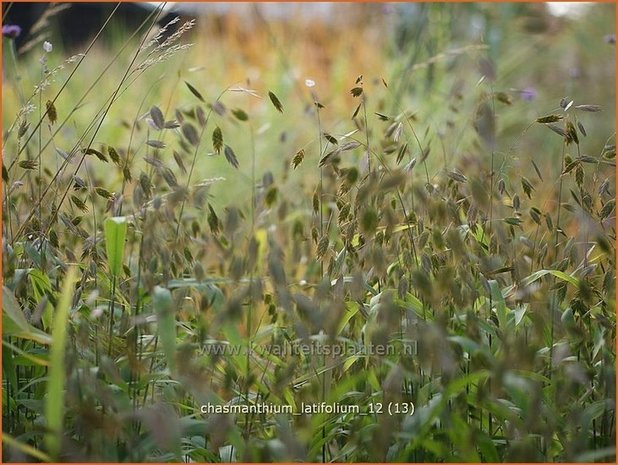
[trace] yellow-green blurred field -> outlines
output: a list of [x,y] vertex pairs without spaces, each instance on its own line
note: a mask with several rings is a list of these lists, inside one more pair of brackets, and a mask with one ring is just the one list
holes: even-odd
[[[542,6],[522,5],[427,5],[411,12],[386,11],[380,4],[337,5],[328,21],[304,20],[292,12],[289,19],[266,20],[257,8],[245,7],[242,15],[231,14],[200,19],[182,41],[193,46],[148,69],[113,104],[99,132],[98,140],[105,144],[109,138],[125,142],[135,119],[144,115],[154,103],[172,115],[175,108],[188,109],[194,104],[182,81],[190,82],[212,100],[228,87],[242,87],[255,90],[258,97],[229,92],[222,101],[231,108],[242,107],[251,112],[257,163],[276,171],[303,146],[316,152],[315,122],[305,107],[313,101],[305,79],[316,81],[315,93],[327,109],[323,114],[325,131],[344,135],[354,128],[349,119],[357,102],[348,92],[357,76],[364,75],[370,120],[381,126],[375,112],[390,112],[406,109],[418,115],[418,132],[445,133],[430,162],[435,161],[433,173],[443,167],[444,151],[450,167],[458,165],[477,136],[471,130],[479,95],[493,91],[507,93],[512,105],[497,104],[499,156],[510,164],[525,163],[552,142],[550,134],[538,127],[521,137],[529,122],[555,108],[562,97],[569,97],[577,103],[595,102],[604,106],[603,116],[582,119],[597,134],[610,134],[614,124],[614,46],[604,42],[604,36],[614,30],[613,5],[597,5],[586,13],[586,20],[557,18],[540,11]],[[71,114],[59,136],[79,136],[102,106],[100,95],[111,96],[135,49],[129,44],[106,71],[117,50],[95,46],[55,103],[61,122]],[[19,59],[21,93],[28,99],[41,76],[40,58],[44,53],[40,48]],[[13,122],[20,103],[13,81],[5,79],[3,112],[5,127]],[[224,163],[208,158],[206,146],[198,164],[198,177],[216,173],[229,178],[235,171]],[[496,66],[496,82],[480,82],[479,61],[489,56]],[[53,97],[72,69],[69,64],[55,75],[43,98]],[[242,125],[230,129],[239,140],[238,153],[246,154],[251,150]],[[249,163],[241,163],[240,172],[233,175],[245,196],[248,192],[247,180]],[[286,105],[285,115],[278,114],[265,97],[272,89]],[[63,64],[66,57],[59,45],[49,59],[49,69]],[[137,155],[145,153],[145,131],[131,143]],[[546,156],[535,159],[541,169],[556,167],[554,158]],[[521,92],[531,88],[535,94],[534,102],[523,101]],[[5,52],[5,75],[13,73],[9,54]],[[103,42],[121,47],[124,39],[113,37]],[[225,203],[227,188],[221,186],[216,197]],[[397,46],[397,35],[408,34],[407,42]],[[604,140],[589,149],[599,153]],[[382,79],[389,83],[389,89],[383,88]],[[467,19],[458,24],[459,16]]]

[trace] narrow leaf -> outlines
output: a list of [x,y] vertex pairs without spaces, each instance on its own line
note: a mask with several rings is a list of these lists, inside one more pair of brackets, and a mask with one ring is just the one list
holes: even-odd
[[537,175],[542,182],[543,180],[543,178],[539,169],[537,165],[534,160],[531,160],[533,166]]
[[567,282],[572,285],[577,287],[579,284],[579,280],[576,278],[561,271],[557,270],[550,270],[544,269],[535,272],[521,280],[521,286],[526,287],[533,283],[542,277],[550,274],[563,281]]
[[45,402],[45,417],[47,421],[47,432],[45,436],[45,443],[49,454],[56,462],[61,448],[62,429],[64,418],[64,396],[66,375],[65,370],[65,353],[67,325],[72,296],[72,290],[76,274],[74,267],[70,267],[65,279],[60,297],[54,316],[52,332],[52,339],[47,387],[47,394]]
[[3,285],[2,296],[2,332],[4,336],[13,336],[19,338],[27,339],[35,341],[40,344],[49,345],[52,341],[50,335],[31,325],[27,320],[19,304],[12,291]]
[[501,329],[506,329],[507,322],[508,310],[505,299],[499,286],[498,282],[495,280],[490,280],[488,281],[493,302],[495,306],[496,315],[498,319],[498,324]]
[[192,85],[185,81],[185,83],[188,88],[194,96],[200,100],[200,101],[205,102],[204,98],[202,96]]
[[155,314],[157,315],[158,329],[158,334],[169,371],[173,374],[175,370],[176,334],[176,325],[173,301],[170,290],[156,285],[154,291],[153,298]]
[[112,276],[118,276],[122,268],[122,264],[124,253],[126,232],[127,228],[126,217],[114,217],[112,218],[107,218],[104,224],[106,248],[109,269]]

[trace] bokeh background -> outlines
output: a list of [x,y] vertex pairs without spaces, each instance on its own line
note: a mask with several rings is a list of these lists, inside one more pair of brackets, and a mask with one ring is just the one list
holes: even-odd
[[[178,81],[198,82],[204,94],[216,96],[228,86],[241,85],[264,95],[270,88],[286,103],[287,115],[273,114],[264,100],[237,97],[229,106],[248,105],[260,115],[261,136],[256,140],[257,159],[277,171],[281,164],[309,142],[303,129],[313,132],[313,120],[306,116],[306,106],[312,104],[311,90],[329,110],[324,113],[325,125],[333,132],[348,133],[345,116],[354,102],[348,91],[357,75],[365,78],[370,113],[393,111],[395,103],[421,115],[419,133],[428,128],[442,136],[450,164],[460,162],[476,136],[470,129],[479,92],[491,90],[508,94],[510,105],[498,104],[498,130],[502,141],[498,150],[511,160],[543,150],[552,139],[540,127],[521,137],[527,122],[558,107],[561,98],[569,98],[577,104],[594,102],[603,106],[603,115],[595,118],[589,130],[604,134],[611,134],[615,119],[615,69],[614,6],[610,4],[573,3],[521,4],[381,4],[287,3],[282,5],[242,3],[227,4],[167,3],[157,23],[161,26],[179,14],[183,22],[194,18],[196,26],[183,37],[192,47],[170,58],[163,66],[150,68],[141,85],[126,90],[123,99],[130,102],[146,98],[171,108],[186,104],[187,94],[178,91]],[[113,9],[115,4],[67,5],[39,23],[47,4],[8,4],[4,6],[5,23],[37,24],[34,34],[24,34],[17,42],[21,88],[24,94],[38,82],[40,72],[29,64],[40,59],[42,40],[49,39],[56,47],[49,66],[61,65],[63,56],[82,52]],[[81,77],[81,82],[90,82],[101,73],[102,57],[110,56],[141,23],[155,3],[131,4],[122,4],[83,65],[93,75]],[[114,105],[101,130],[102,138],[118,136],[118,130],[134,116],[122,104]],[[4,121],[10,121],[20,103],[13,81],[4,81]],[[81,97],[82,88],[68,85],[57,105],[60,113]],[[111,78],[128,63],[128,51],[105,73]],[[549,171],[557,165],[546,156],[535,161]],[[12,73],[11,54],[6,52],[4,73]],[[479,84],[488,65],[494,79]],[[382,92],[382,78],[390,85],[388,94]],[[227,200],[223,187],[217,196],[224,204]],[[314,89],[305,87],[306,78],[317,83]],[[228,169],[224,162],[213,167],[218,172]],[[240,193],[248,196],[249,188],[240,183]],[[73,128],[79,130],[79,118],[74,119]],[[239,152],[247,152],[248,146],[239,146]],[[591,151],[600,152],[601,141]],[[105,79],[98,87],[113,80]]]

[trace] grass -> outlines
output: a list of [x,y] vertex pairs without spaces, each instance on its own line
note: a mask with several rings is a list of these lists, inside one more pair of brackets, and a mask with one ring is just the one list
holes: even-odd
[[[269,19],[254,13],[252,26],[234,15],[184,24],[171,41],[148,42],[155,11],[131,37],[108,39],[109,49],[94,41],[85,53],[67,62],[60,47],[11,57],[12,42],[4,39],[3,128],[3,457],[8,461],[320,461],[383,462],[610,461],[615,459],[615,147],[614,49],[602,37],[615,28],[613,5],[597,5],[575,21],[558,20],[542,14],[535,5],[418,5],[390,16],[377,5],[350,5],[344,20],[328,24]],[[234,410],[236,414],[208,412],[209,406]]]

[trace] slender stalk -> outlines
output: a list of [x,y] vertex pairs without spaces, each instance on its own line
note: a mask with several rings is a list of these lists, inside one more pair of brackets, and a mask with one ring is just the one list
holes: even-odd
[[[159,80],[151,85],[145,94],[139,106],[134,118],[129,137],[129,141],[126,150],[126,159],[122,170],[128,169],[131,164],[132,160],[135,156],[135,154],[131,157],[132,144],[139,117],[143,112],[143,108],[146,100]],[[123,176],[121,191],[121,196],[125,195],[127,184],[127,179]],[[168,113],[171,101],[171,95],[165,112],[163,112],[164,116]],[[123,203],[119,207],[118,216],[122,216]],[[154,168],[151,164],[149,170],[149,178],[151,175]],[[161,141],[162,137],[161,135],[157,140]]]
[[[37,182],[38,192],[38,228],[40,245],[39,250],[43,243],[43,237],[40,233],[42,229],[42,184],[43,180],[42,173],[42,128],[40,124],[37,131],[38,135],[38,151],[37,155],[38,171],[38,178]],[[39,119],[42,119],[41,113],[42,111],[42,89],[39,92]],[[41,73],[41,83],[43,80],[45,67],[44,63]]]
[[[142,302],[140,289],[141,283],[141,278],[143,263],[143,248],[144,234],[142,233],[140,240],[137,272],[136,281],[136,289],[135,308],[134,312],[136,321],[134,328],[133,346],[137,364],[136,369],[131,371],[131,380],[134,384],[133,389],[133,407],[135,411],[138,406],[138,402],[139,390],[137,384],[139,376],[139,368],[141,364],[143,348],[142,342],[140,336],[140,329],[137,320],[141,312]],[[135,430],[139,432],[139,424],[136,420]]]
[[[488,240],[488,253],[491,254],[492,246],[493,208],[495,169],[495,146],[491,146],[490,176],[489,203],[489,221],[487,227],[488,232],[487,236]],[[495,122],[496,114],[494,92],[493,87],[490,83],[491,107],[492,114],[491,117]],[[492,431],[492,415],[491,411],[488,411],[488,433],[491,437]],[[493,295],[491,291],[489,293],[489,307],[490,317],[493,307]],[[493,344],[491,332],[488,336],[489,350],[491,354]],[[479,415],[482,422],[482,408],[479,408]],[[491,377],[488,381],[488,385],[491,392]],[[483,236],[485,231],[483,227]]]
[[116,287],[116,278],[115,274],[112,276],[111,297],[109,307],[109,328],[108,335],[109,333],[108,350],[108,356],[111,357],[111,353],[113,336],[114,314],[114,310]]
[[365,131],[366,139],[367,154],[368,172],[371,173],[371,165],[370,148],[369,133],[367,113],[366,104],[366,97],[363,92],[362,99],[363,115]]
[[20,102],[20,105],[23,107],[26,103],[21,87],[19,84],[21,77],[19,71],[17,56],[15,42],[14,40],[8,40],[10,53],[14,68],[15,72],[15,85]]
[[[323,210],[324,204],[323,167],[319,166],[319,221],[320,241],[324,236],[324,227]],[[317,100],[317,96],[314,95],[314,104],[316,108],[316,114],[318,130],[318,140],[319,152],[318,161],[322,158],[323,154],[322,131],[322,127],[320,115],[320,105]],[[325,370],[323,371],[321,385],[322,383],[322,401],[325,401],[325,383],[326,377]],[[322,462],[326,462],[326,445],[324,441],[322,448]],[[324,269],[323,260],[320,260],[320,280],[324,278]],[[322,439],[325,440],[326,434],[324,425],[322,428]],[[323,368],[325,368],[323,359]]]
[[[326,402],[326,359],[324,354],[322,354],[322,368],[323,366],[322,381],[321,398],[322,402]],[[322,450],[322,463],[326,463],[326,445],[325,436],[326,438],[325,425],[322,428],[322,437],[323,441]]]
[[[9,48],[15,75],[15,85],[22,108],[25,106],[23,94],[19,82],[20,78],[14,40],[6,40]],[[7,212],[7,227],[5,237],[8,238],[10,243],[13,242],[11,209],[10,194],[10,188],[8,181],[5,186],[5,208]],[[16,121],[11,127],[8,132],[9,135],[16,123]],[[5,15],[9,8],[10,10],[11,3],[5,11]],[[18,139],[18,151],[20,148],[20,142]],[[41,169],[40,164],[40,158],[39,161],[39,174]],[[41,179],[40,173],[38,178]]]
[[9,188],[8,183],[4,183],[4,203],[3,201],[4,212],[6,212],[6,219],[7,217],[6,225],[4,225],[4,236],[8,241],[9,243],[13,243],[13,239],[12,212],[10,192]]
[[[254,269],[251,268],[249,286],[249,301],[246,324],[247,326],[247,339],[246,366],[245,401],[249,403],[249,394],[250,386],[249,381],[251,370],[251,358],[253,345],[252,324],[254,300],[253,297],[253,291]],[[256,156],[254,134],[254,130],[250,121],[249,124],[249,130],[251,146],[251,208],[251,230],[250,237],[253,237],[255,228],[256,191]],[[250,436],[252,421],[252,413],[248,413],[245,419],[245,436],[248,441]]]
[[[213,111],[213,106],[210,106],[206,118],[204,126],[200,132],[198,140],[198,143],[195,148],[193,157],[189,172],[187,177],[186,186],[187,191],[189,189],[191,180],[196,163],[199,149],[204,134],[208,126],[208,122]],[[178,238],[180,231],[180,227],[182,223],[182,218],[184,211],[186,203],[186,198],[183,198],[181,205],[177,223],[176,232],[176,237]],[[215,103],[219,101],[225,93],[229,90],[231,86],[229,86],[222,91],[216,99]]]
[[[81,58],[73,69],[64,83],[51,101],[54,104],[70,81],[85,58],[97,41],[120,6],[122,2],[118,2],[116,6],[99,30],[89,45]],[[39,117],[39,121],[22,147],[15,158],[6,170],[9,171],[17,161],[24,148],[26,147],[31,139],[38,130],[47,114],[47,109],[45,113]],[[146,19],[136,30],[114,58],[108,67],[111,65],[124,49],[141,28],[145,24],[148,19]],[[103,72],[78,103],[75,108],[79,107],[81,103],[89,92],[95,87],[97,82],[106,74]],[[66,119],[60,124],[56,132],[59,132],[62,126],[69,120],[70,116],[69,114]]]
[[[109,97],[99,113],[92,121],[86,130],[69,153],[69,155],[74,155],[91,129],[96,126],[89,143],[85,146],[88,150],[92,145],[101,126],[113,104],[122,93],[121,90],[124,83],[128,77],[146,38],[145,34],[141,43],[137,49],[133,58],[116,88],[110,97]],[[82,98],[63,122],[59,126],[54,134],[48,142],[43,146],[42,150],[46,149],[56,135],[85,98],[88,93],[95,87],[99,79],[101,79],[105,72],[120,55],[129,42],[130,38],[115,56],[105,69],[101,75],[90,87]],[[69,192],[72,184],[69,183],[54,211],[48,226],[43,235],[46,235],[49,229],[55,221],[61,206]],[[42,198],[45,198],[49,190],[54,184],[59,176],[63,173],[69,162],[68,160],[64,160],[60,168],[42,193]],[[20,237],[23,233],[26,226],[37,210],[33,209],[28,216],[15,235],[14,239]],[[137,29],[134,35],[152,18],[152,26],[156,21],[160,12],[156,16],[153,12]],[[76,176],[85,160],[86,155],[84,152],[72,176]],[[16,157],[13,163],[17,161],[18,157]],[[23,146],[27,145],[27,141]]]
[[[320,166],[319,171],[319,225],[320,237],[324,236],[323,235],[323,201],[324,197],[323,182],[323,167]],[[320,107],[316,99],[315,103],[316,107],[316,113],[318,129],[319,155],[318,159],[321,159],[323,152],[322,134],[320,114]],[[323,265],[321,261],[320,270],[321,275],[323,275]]]
[[[151,359],[150,365],[149,368],[149,374],[153,372],[155,360],[156,357],[154,355],[156,353],[158,345],[158,337],[154,337],[154,346],[152,351],[153,355]],[[147,399],[150,385],[154,386],[153,387],[153,395],[154,393],[154,387],[157,379],[153,379],[151,383],[146,384],[142,400],[142,403],[145,404]]]
[[[558,259],[559,231],[561,230],[560,224],[561,220],[561,204],[563,185],[563,179],[562,172],[564,172],[566,151],[566,144],[563,143],[562,147],[561,162],[561,166],[559,174],[558,203],[555,236],[554,242],[555,258],[556,263]],[[549,368],[548,378],[551,382],[553,369],[553,356],[554,346],[555,324],[554,319],[558,304],[557,295],[558,290],[551,293],[549,309],[550,307],[550,333]],[[555,278],[550,280],[552,285],[554,284]]]

